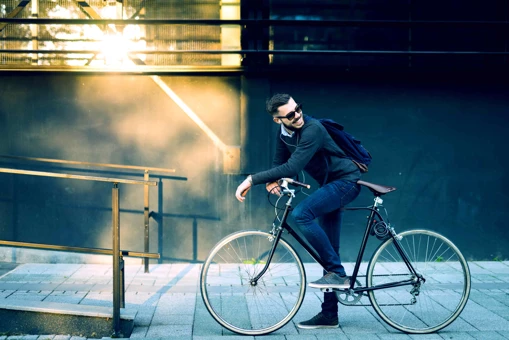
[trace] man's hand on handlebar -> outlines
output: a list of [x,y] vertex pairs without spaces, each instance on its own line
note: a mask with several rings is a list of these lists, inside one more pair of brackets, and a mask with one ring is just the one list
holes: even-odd
[[[248,176],[237,188],[235,196],[240,202],[244,202],[247,193],[253,185],[252,181],[251,176]],[[266,184],[266,190],[270,193],[278,196],[282,196],[282,190],[278,180],[274,182],[270,182]],[[283,178],[279,181],[282,181],[295,186],[304,187],[308,189],[311,187],[308,184],[299,182],[290,178]]]
[[266,184],[266,190],[270,193],[279,196],[281,196],[281,189],[278,183],[279,182],[271,182]]

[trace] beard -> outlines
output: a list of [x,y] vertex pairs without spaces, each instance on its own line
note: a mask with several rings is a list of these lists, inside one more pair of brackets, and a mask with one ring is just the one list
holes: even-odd
[[287,123],[283,122],[282,123],[285,127],[288,130],[293,131],[297,131],[301,129],[302,127],[303,126],[299,127],[294,127],[294,126],[290,124],[285,124]]

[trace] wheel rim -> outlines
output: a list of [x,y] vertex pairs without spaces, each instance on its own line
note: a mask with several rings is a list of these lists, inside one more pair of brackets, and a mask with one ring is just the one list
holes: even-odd
[[294,316],[302,303],[305,291],[305,278],[304,269],[298,255],[284,240],[280,240],[268,270],[256,284],[251,281],[265,266],[273,241],[268,233],[252,231],[236,233],[225,238],[216,245],[207,259],[203,267],[201,277],[201,291],[204,302],[211,315],[221,324],[228,329],[239,334],[252,335],[266,334],[282,327]]
[[401,238],[400,243],[415,269],[425,279],[420,281],[411,275],[405,264],[401,260],[392,239],[385,242],[376,250],[368,269],[368,285],[371,286],[414,278],[415,285],[369,291],[369,297],[376,312],[390,325],[399,330],[410,333],[429,333],[437,331],[445,327],[457,318],[467,302],[470,290],[470,273],[466,261],[455,245],[443,236],[427,230],[411,230],[399,234]]

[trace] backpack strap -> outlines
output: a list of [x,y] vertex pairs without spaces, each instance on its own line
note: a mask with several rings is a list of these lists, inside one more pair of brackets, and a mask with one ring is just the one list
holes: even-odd
[[352,159],[351,160],[352,162],[357,165],[357,166],[363,173],[368,172],[368,167],[364,164],[358,162]]
[[323,153],[326,165],[326,171],[324,180],[322,184],[322,187],[327,183],[329,167],[328,157],[325,152],[321,152]]

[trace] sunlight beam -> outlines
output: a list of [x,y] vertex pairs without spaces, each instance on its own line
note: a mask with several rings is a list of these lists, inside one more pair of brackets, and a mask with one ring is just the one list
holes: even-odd
[[225,151],[227,148],[226,144],[220,140],[220,139],[196,114],[174,91],[170,89],[166,83],[158,76],[151,76],[151,79],[177,104],[196,125],[206,133],[213,142],[220,150]]

